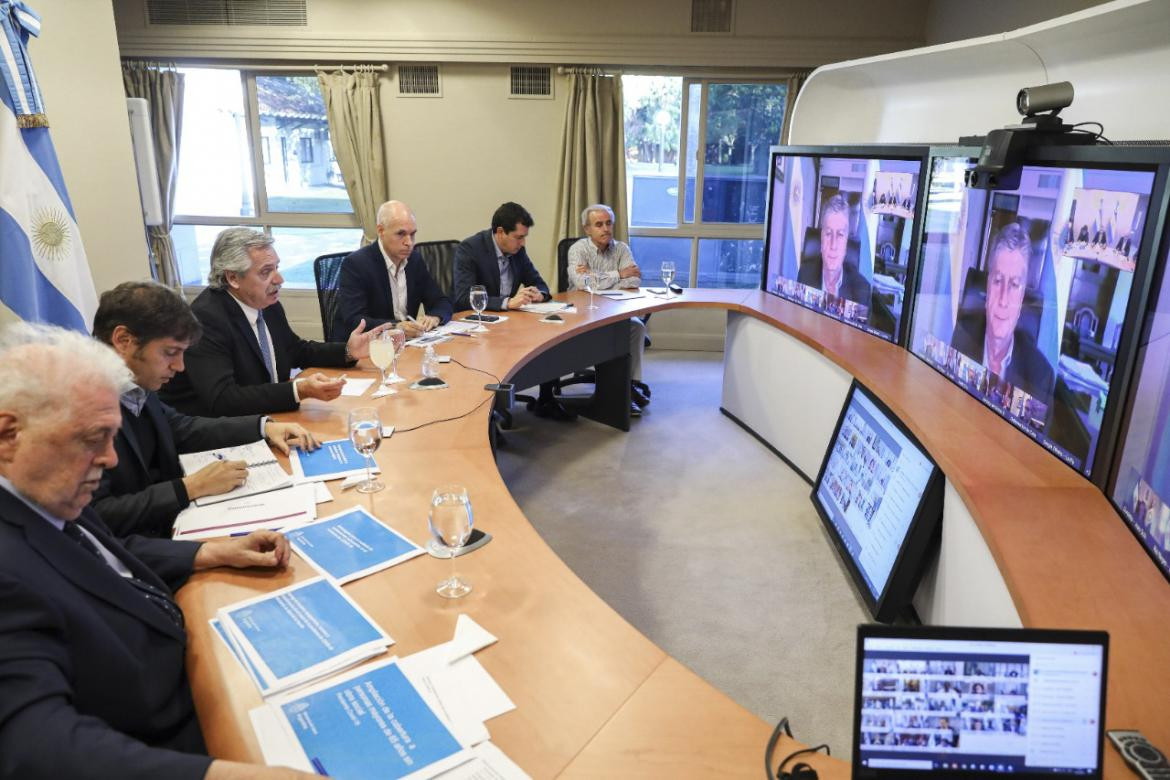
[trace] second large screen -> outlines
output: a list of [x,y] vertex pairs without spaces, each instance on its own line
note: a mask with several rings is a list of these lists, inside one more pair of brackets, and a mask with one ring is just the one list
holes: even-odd
[[1084,475],[1091,472],[1112,379],[1154,180],[1154,171],[1034,165],[1024,166],[1018,189],[985,191],[964,186],[964,175],[975,163],[967,157],[941,157],[933,160],[924,222],[918,290],[909,348]]
[[767,249],[766,291],[821,312],[889,340],[897,340],[903,310],[922,163],[921,159],[888,159],[777,153],[773,155]]

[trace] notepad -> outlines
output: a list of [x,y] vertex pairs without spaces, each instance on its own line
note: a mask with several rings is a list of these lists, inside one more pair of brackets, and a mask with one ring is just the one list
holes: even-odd
[[282,469],[265,441],[259,440],[249,444],[178,455],[180,464],[186,477],[218,461],[246,461],[248,468],[248,475],[245,483],[231,491],[222,494],[197,498],[194,503],[199,507],[287,487],[293,484],[292,477]]
[[203,506],[191,505],[177,515],[173,528],[173,538],[191,540],[237,535],[260,529],[276,530],[313,521],[316,517],[316,493],[313,484],[291,486],[280,489]]

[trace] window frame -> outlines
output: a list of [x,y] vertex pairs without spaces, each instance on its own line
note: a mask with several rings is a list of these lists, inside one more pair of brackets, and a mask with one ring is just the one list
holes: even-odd
[[[265,147],[269,146],[261,133],[260,114],[256,77],[279,77],[316,76],[312,67],[294,71],[287,68],[246,67],[239,65],[217,65],[195,62],[180,62],[175,66],[180,69],[235,70],[239,72],[244,103],[244,124],[247,144],[252,164],[252,192],[255,216],[222,216],[179,214],[173,216],[173,225],[224,227],[246,226],[260,230],[271,237],[273,228],[347,228],[363,230],[355,209],[350,213],[269,211],[267,184],[265,177]],[[306,288],[286,288],[281,295],[316,300],[317,290]],[[206,287],[206,280],[196,284],[183,284],[184,292],[193,296]],[[275,152],[269,148],[270,159]]]

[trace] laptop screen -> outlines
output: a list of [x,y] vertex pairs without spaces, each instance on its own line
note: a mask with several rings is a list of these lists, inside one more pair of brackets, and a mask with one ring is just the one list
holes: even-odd
[[1108,636],[1104,632],[863,626],[859,627],[854,730],[854,777],[897,777],[953,774],[966,777],[996,774],[1101,777]]

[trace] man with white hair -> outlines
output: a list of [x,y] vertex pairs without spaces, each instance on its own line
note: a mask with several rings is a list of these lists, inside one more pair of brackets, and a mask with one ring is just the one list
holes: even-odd
[[[581,215],[582,227],[586,235],[570,247],[568,257],[569,289],[585,289],[585,274],[594,274],[597,278],[597,290],[638,288],[641,284],[640,271],[627,244],[613,238],[615,212],[606,204],[594,204],[585,208]],[[631,393],[634,405],[633,414],[638,415],[641,408],[649,404],[650,389],[642,380],[641,367],[646,335],[646,325],[640,318],[631,318],[630,346],[632,386]]]
[[201,341],[186,353],[186,370],[176,375],[159,393],[163,401],[185,414],[203,416],[233,416],[293,411],[308,397],[328,401],[338,398],[344,381],[318,373],[302,374],[290,381],[291,368],[343,367],[369,355],[369,340],[387,326],[366,330],[364,321],[358,324],[345,343],[324,343],[301,339],[291,328],[279,299],[283,279],[271,236],[250,228],[230,228],[221,232],[212,247],[209,285],[190,305],[203,327]]
[[[377,215],[377,240],[347,256],[341,266],[338,287],[338,303],[333,326],[335,333],[350,332],[363,318],[369,327],[390,323],[413,338],[450,320],[453,313],[451,301],[435,281],[421,256],[414,248],[418,229],[416,217],[408,205],[399,201],[388,201],[379,208]],[[420,305],[425,307],[426,314],[417,317]]]
[[288,543],[280,534],[264,531],[240,538],[200,543],[136,537],[115,538],[88,505],[104,470],[118,463],[113,441],[121,423],[120,394],[132,381],[131,373],[113,350],[84,335],[51,326],[17,323],[0,332],[0,780],[51,778],[159,778],[308,777],[299,773],[213,760],[207,755],[185,673],[186,634],[182,612],[170,595],[195,571],[218,566],[284,568],[290,555]]

